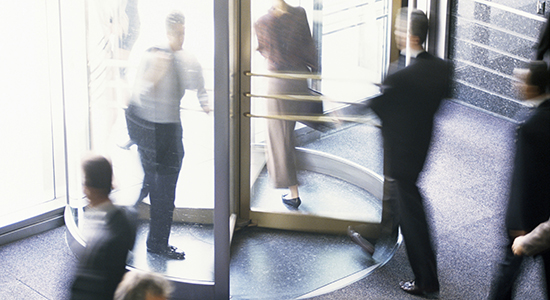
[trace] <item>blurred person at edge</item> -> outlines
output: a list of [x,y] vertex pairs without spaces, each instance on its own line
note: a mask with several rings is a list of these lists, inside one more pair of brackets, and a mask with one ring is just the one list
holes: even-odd
[[[489,299],[512,299],[513,286],[518,274],[524,256],[515,255],[513,250],[514,244],[518,255],[523,252],[523,247],[529,252],[529,247],[524,243],[537,234],[538,230],[527,238],[522,237],[537,227],[541,223],[550,219],[550,164],[550,96],[547,92],[550,80],[550,75],[547,64],[543,61],[533,61],[528,64],[527,69],[517,69],[513,72],[519,80],[516,85],[520,92],[522,98],[533,108],[526,120],[519,125],[517,129],[516,150],[508,203],[505,220],[505,224],[508,242],[503,251],[503,256],[493,280],[490,292]],[[546,286],[550,288],[550,252],[541,252],[546,278]]]
[[84,185],[83,189],[89,203],[84,214],[87,229],[84,233],[86,238],[86,247],[80,257],[71,288],[71,300],[96,300],[113,299],[114,292],[126,271],[126,264],[128,252],[133,248],[136,235],[136,223],[135,215],[128,210],[115,206],[109,197],[112,187],[112,178],[113,174],[111,163],[104,157],[91,154],[83,160]]
[[115,294],[114,300],[168,300],[173,290],[172,284],[160,274],[135,271],[130,271],[125,274],[116,291]]

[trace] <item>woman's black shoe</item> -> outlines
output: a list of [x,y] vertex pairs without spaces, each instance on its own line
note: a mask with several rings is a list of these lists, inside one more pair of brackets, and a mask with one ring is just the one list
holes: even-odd
[[290,199],[287,199],[284,197],[288,195],[286,194],[282,196],[282,200],[285,205],[290,208],[296,209],[300,206],[301,202],[300,198],[299,197]]

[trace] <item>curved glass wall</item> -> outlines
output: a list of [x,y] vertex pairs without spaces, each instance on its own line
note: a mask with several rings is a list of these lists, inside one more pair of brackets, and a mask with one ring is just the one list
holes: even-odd
[[[318,63],[314,72],[279,71],[273,71],[266,58],[275,50],[267,49],[267,36],[277,34],[277,28],[262,28],[267,16],[277,15],[276,10],[270,10],[272,1],[251,1],[250,40],[250,110],[252,118],[250,122],[250,186],[251,190],[250,203],[251,215],[267,226],[278,226],[267,220],[263,221],[266,212],[277,214],[272,221],[285,219],[280,214],[290,213],[281,203],[281,194],[288,192],[283,188],[274,188],[267,163],[271,159],[275,161],[275,157],[267,155],[265,149],[269,146],[268,135],[273,134],[268,125],[278,118],[292,118],[298,122],[294,130],[297,146],[320,152],[314,155],[326,155],[325,159],[319,159],[320,163],[330,162],[332,154],[337,159],[343,159],[381,174],[381,160],[379,132],[375,127],[367,125],[363,136],[358,135],[357,123],[326,124],[325,128],[307,120],[320,115],[349,118],[358,117],[359,122],[368,122],[361,109],[368,100],[379,93],[378,85],[381,81],[389,63],[391,3],[387,1],[359,1],[351,2],[311,1],[287,1],[288,5],[303,8],[314,46],[310,60]],[[304,202],[302,208],[296,213],[346,221],[379,223],[381,216],[380,200],[353,185],[337,188],[343,183],[330,176],[338,177],[337,163],[315,167],[322,172],[305,172],[300,169],[299,179],[302,198],[314,201],[315,205]],[[312,170],[307,161],[312,152],[298,150],[297,165]],[[276,105],[293,107],[307,105],[313,110],[307,112],[295,108],[291,111],[283,112],[274,110],[272,101],[278,101]],[[356,155],[360,145],[367,145],[370,154],[367,158]],[[300,90],[285,87],[297,85],[307,79],[307,88]],[[289,54],[280,60],[292,60],[296,54]],[[354,137],[362,141],[355,144],[347,144]],[[353,199],[349,201],[330,201],[331,198]],[[353,192],[341,197],[344,190]],[[328,175],[318,177],[318,173]],[[306,105],[303,99],[310,101]],[[316,107],[310,103],[318,103]]]
[[[213,225],[214,191],[214,113],[207,113],[213,108],[214,54],[213,1],[169,1],[148,0],[93,1],[89,0],[78,3],[66,3],[65,9],[80,17],[67,16],[64,22],[71,25],[81,38],[69,42],[71,47],[84,55],[73,60],[80,59],[80,71],[87,76],[78,80],[81,85],[74,89],[74,93],[80,93],[79,97],[71,98],[67,108],[68,114],[67,118],[68,170],[70,215],[78,229],[85,225],[87,200],[82,196],[80,158],[89,150],[104,155],[112,161],[114,174],[114,189],[110,196],[115,204],[137,209],[140,221],[135,248],[128,262],[129,267],[157,272],[182,280],[210,284],[214,283],[214,248]],[[167,122],[176,123],[180,121],[182,126],[183,160],[177,179],[174,210],[169,243],[186,253],[186,260],[172,260],[147,252],[145,243],[149,232],[150,208],[150,194],[141,194],[143,189],[150,186],[144,171],[143,149],[162,147],[155,139],[143,140],[140,134],[129,136],[129,123],[134,113],[151,122],[157,122],[155,118],[169,118]],[[152,110],[151,116],[143,112],[146,108],[143,92],[146,87],[142,80],[145,76],[141,69],[152,54],[167,53],[171,47],[165,19],[172,11],[181,11],[184,17],[183,51],[174,52],[175,79],[174,90],[186,90],[178,111],[168,110]],[[78,230],[75,237],[81,244],[85,243]],[[139,113],[131,112],[129,107],[138,107]],[[76,81],[68,77],[67,82]],[[166,122],[159,119],[158,123]]]

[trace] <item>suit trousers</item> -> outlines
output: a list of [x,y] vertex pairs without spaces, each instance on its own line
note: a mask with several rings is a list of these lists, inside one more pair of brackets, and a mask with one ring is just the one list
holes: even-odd
[[267,155],[267,167],[270,179],[275,188],[285,188],[299,184],[298,183],[297,174],[294,133],[296,121],[292,121],[268,119],[267,122],[267,147],[266,151]]
[[138,146],[138,151],[144,172],[144,178],[141,197],[148,192],[151,204],[150,209],[150,229],[147,241],[148,248],[161,248],[167,246],[173,217],[176,188],[184,154],[181,123],[154,123],[143,119],[136,115],[130,105],[126,112],[127,124],[130,137]]
[[415,276],[416,285],[423,289],[432,290],[439,290],[439,284],[437,272],[437,262],[431,239],[422,197],[416,183],[417,177],[413,178],[394,178],[394,184],[397,191],[397,206],[399,223],[406,247],[407,253],[411,267]]
[[173,214],[175,206],[175,193],[178,177],[179,174],[173,174],[165,175],[153,174],[149,184],[150,192],[149,196],[151,204],[150,209],[150,225],[147,243],[147,247],[151,249],[161,249],[168,245],[171,227],[173,219]]
[[[275,188],[286,188],[298,184],[295,148],[295,135],[294,133],[296,122],[292,121],[272,119],[266,119],[267,133],[266,143],[267,167],[270,179]],[[274,78],[269,78],[267,82],[268,90],[268,94],[277,95],[310,95],[306,80],[298,80]],[[278,99],[268,99],[266,105],[268,115],[299,115],[304,113],[304,108],[302,103],[298,101],[290,101]]]

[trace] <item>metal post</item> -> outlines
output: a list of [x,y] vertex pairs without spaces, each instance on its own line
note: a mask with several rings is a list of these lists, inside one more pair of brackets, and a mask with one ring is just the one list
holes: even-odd
[[229,48],[229,0],[214,0],[215,55],[214,62],[215,69],[214,80],[215,84],[214,107],[214,153],[215,160],[214,164],[215,176],[214,239],[214,253],[215,273],[214,278],[215,282],[214,291],[215,299],[229,299],[230,292],[229,287],[230,236],[229,232],[230,199],[229,145],[230,129],[229,108],[230,99],[229,90],[229,68],[230,64],[229,57],[230,53]]

